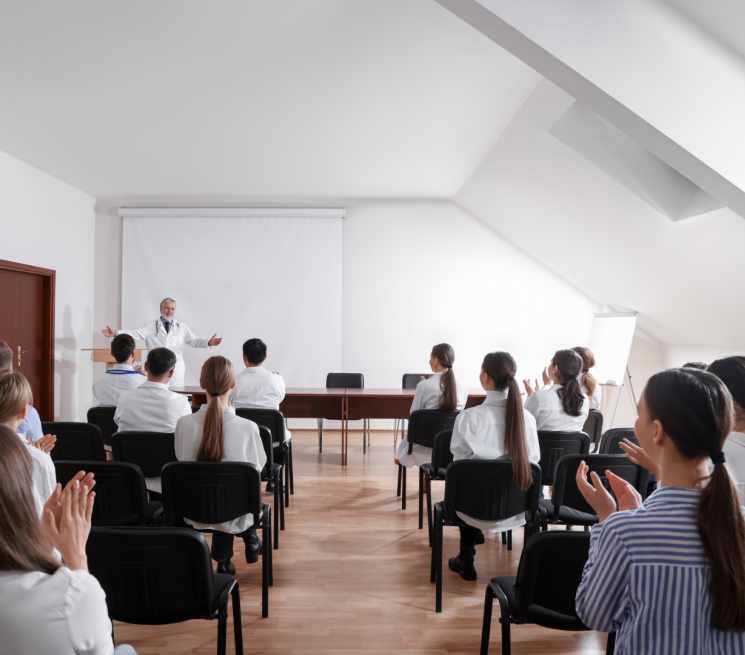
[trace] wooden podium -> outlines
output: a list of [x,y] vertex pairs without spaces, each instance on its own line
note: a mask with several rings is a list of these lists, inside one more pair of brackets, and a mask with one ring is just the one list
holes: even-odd
[[[90,348],[85,348],[81,351],[88,351],[92,352],[92,362],[105,362],[107,370],[111,369],[116,363],[116,361],[112,355],[110,349],[100,348],[102,349]],[[142,362],[142,349],[136,349],[134,352],[134,362]]]

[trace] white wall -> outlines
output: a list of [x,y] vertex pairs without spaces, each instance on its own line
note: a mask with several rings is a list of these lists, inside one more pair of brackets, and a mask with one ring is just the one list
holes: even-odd
[[94,198],[35,169],[20,161],[0,152],[0,224],[3,236],[0,240],[0,259],[56,270],[55,371],[55,391],[54,414],[56,420],[86,420],[86,413],[92,402],[91,386],[93,369],[88,354],[80,353],[81,348],[92,347],[94,286]]
[[708,364],[719,358],[745,354],[745,347],[722,347],[695,345],[665,345],[664,350],[664,359],[666,368],[679,367],[688,362],[692,362],[696,361]]

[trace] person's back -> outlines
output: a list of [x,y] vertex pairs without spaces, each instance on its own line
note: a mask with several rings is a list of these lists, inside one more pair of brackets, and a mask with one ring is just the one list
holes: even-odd
[[133,367],[135,348],[135,340],[127,334],[121,334],[114,337],[111,344],[111,353],[117,363],[103,374],[93,381],[93,394],[101,406],[116,406],[121,394],[139,386],[147,380],[145,374]]
[[230,399],[235,407],[246,408],[266,408],[278,410],[285,395],[285,384],[281,375],[268,371],[263,365],[267,358],[267,346],[261,339],[253,338],[246,341],[243,345],[243,360],[246,368],[236,376],[235,387],[231,393]]

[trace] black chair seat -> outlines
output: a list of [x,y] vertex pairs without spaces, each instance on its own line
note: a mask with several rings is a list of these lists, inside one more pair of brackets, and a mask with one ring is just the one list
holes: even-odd
[[[559,521],[571,525],[591,526],[598,523],[598,516],[570,508],[562,505],[559,509]],[[540,505],[544,509],[549,520],[554,515],[555,507],[549,499],[540,499]]]
[[[529,607],[527,614],[527,622],[547,628],[568,631],[583,631],[590,630],[579,619],[565,615],[534,604]],[[498,594],[496,587],[500,588],[508,600],[511,620],[517,621],[520,611],[516,600],[514,587],[516,576],[499,576],[492,579],[490,583],[494,590],[494,594]]]

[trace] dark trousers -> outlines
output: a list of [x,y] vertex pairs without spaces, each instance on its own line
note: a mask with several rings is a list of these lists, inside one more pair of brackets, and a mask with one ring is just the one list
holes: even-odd
[[483,534],[480,529],[472,526],[459,526],[460,532],[460,548],[463,550],[469,550],[474,547],[475,543],[481,540]]
[[231,560],[234,554],[233,548],[234,540],[235,536],[242,537],[247,547],[247,540],[254,530],[254,528],[250,528],[244,532],[235,535],[233,534],[215,530],[212,534],[212,541],[211,556],[214,561]]

